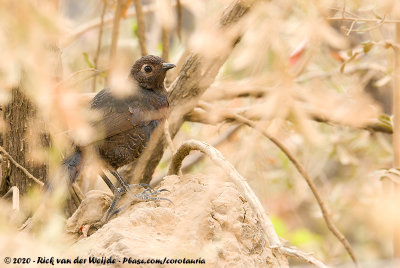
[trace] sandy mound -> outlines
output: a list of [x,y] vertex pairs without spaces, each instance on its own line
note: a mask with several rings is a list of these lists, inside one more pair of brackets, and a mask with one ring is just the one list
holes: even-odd
[[[182,177],[174,176],[167,176],[159,187],[172,191],[161,194],[173,201],[173,205],[166,201],[156,202],[143,202],[135,204],[105,225],[92,235],[77,242],[73,247],[81,256],[114,257],[122,262],[124,258],[140,259],[155,258],[164,259],[164,257],[171,259],[180,258],[205,260],[207,266],[230,267],[274,267],[278,266],[275,259],[267,247],[257,220],[247,202],[233,183],[219,180],[215,178],[187,175]],[[68,220],[67,227],[68,232],[79,232],[81,226],[85,224],[93,224],[96,220],[101,218],[110,200],[109,194],[96,191],[91,193],[75,214]],[[142,266],[149,267],[148,263]]]

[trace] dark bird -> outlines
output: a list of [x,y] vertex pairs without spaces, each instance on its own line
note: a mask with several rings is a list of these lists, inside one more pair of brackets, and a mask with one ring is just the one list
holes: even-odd
[[[163,122],[167,115],[169,105],[164,82],[167,70],[175,67],[174,64],[167,63],[161,58],[156,56],[148,55],[141,58],[135,62],[131,69],[129,77],[136,85],[128,95],[121,98],[114,96],[110,89],[107,88],[100,91],[93,99],[90,104],[90,108],[96,111],[101,115],[99,119],[93,123],[93,127],[103,134],[86,146],[93,146],[102,160],[106,163],[107,167],[120,184],[115,187],[103,172],[101,176],[114,194],[114,200],[105,217],[105,223],[113,215],[118,212],[115,208],[117,202],[121,195],[129,191],[129,186],[117,171],[118,168],[129,163],[133,162],[139,158],[146,146],[154,130]],[[82,168],[82,162],[84,147],[77,147],[74,154],[64,160],[63,165],[67,168],[70,182],[72,184],[76,180]],[[164,199],[148,195],[141,195],[141,199]]]

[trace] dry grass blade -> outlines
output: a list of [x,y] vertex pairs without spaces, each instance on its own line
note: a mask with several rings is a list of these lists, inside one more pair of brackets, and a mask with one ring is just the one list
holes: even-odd
[[18,187],[14,186],[12,186],[9,190],[2,198],[5,199],[9,198],[10,195],[12,195],[12,209],[16,211],[19,211],[19,202],[20,204],[19,197],[19,191]]

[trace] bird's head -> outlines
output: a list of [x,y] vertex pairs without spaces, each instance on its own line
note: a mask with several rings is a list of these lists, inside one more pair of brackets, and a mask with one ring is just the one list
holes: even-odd
[[166,63],[163,59],[157,56],[149,55],[142,57],[135,62],[131,69],[130,75],[136,80],[141,87],[150,90],[155,90],[164,88],[163,84],[166,74],[167,70],[175,67],[175,65],[170,63]]

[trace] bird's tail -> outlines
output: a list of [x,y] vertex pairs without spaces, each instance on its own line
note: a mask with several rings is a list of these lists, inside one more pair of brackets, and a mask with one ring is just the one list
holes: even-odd
[[82,157],[82,152],[78,149],[77,149],[74,154],[73,154],[67,158],[63,161],[63,166],[66,170],[68,174],[68,180],[69,178],[68,184],[71,185],[76,180],[80,173],[80,169]]
[[56,185],[61,184],[59,183],[64,184],[68,186],[68,187],[72,185],[72,183],[76,180],[80,173],[80,169],[82,160],[82,152],[78,149],[76,149],[74,153],[63,161],[61,167],[58,171],[57,173],[52,180],[47,180],[45,184],[45,189],[48,191],[52,191]]

